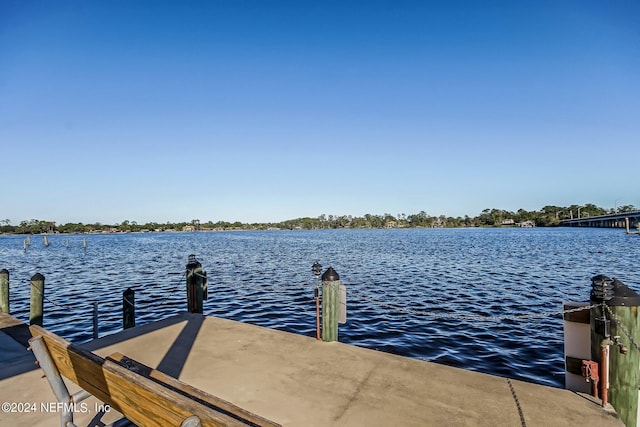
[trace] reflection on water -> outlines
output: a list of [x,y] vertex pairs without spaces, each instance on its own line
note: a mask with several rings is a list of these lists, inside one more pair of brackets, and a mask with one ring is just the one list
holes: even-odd
[[[74,342],[92,339],[92,301],[99,301],[100,336],[122,329],[122,292],[129,287],[135,290],[137,326],[186,310],[184,271],[189,253],[196,254],[209,276],[209,296],[204,313],[315,337],[315,280],[310,267],[316,261],[335,268],[348,290],[348,323],[339,326],[339,339],[343,342],[444,364],[560,387],[564,381],[562,322],[561,315],[497,320],[496,316],[520,316],[561,311],[563,300],[587,301],[592,275],[601,274],[617,277],[632,288],[638,289],[638,277],[634,275],[640,239],[615,229],[553,229],[349,230],[134,234],[49,236],[49,247],[45,247],[41,236],[31,236],[32,245],[23,251],[24,236],[0,236],[0,267],[10,270],[12,315],[28,321],[29,278],[38,271],[46,277],[45,326]],[[487,316],[484,321],[470,316]]]

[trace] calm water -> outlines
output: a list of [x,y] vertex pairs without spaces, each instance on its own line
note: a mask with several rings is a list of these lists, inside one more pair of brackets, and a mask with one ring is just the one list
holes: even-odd
[[[136,316],[138,326],[186,310],[184,271],[189,253],[196,254],[209,276],[209,296],[204,313],[315,337],[315,280],[310,267],[317,260],[325,267],[332,265],[348,288],[348,322],[339,328],[340,341],[424,360],[560,387],[564,384],[562,317],[558,315],[498,321],[494,316],[513,315],[524,316],[561,311],[563,300],[588,301],[591,276],[598,274],[616,277],[635,290],[640,289],[640,277],[636,274],[640,243],[639,236],[627,236],[620,230],[563,228],[559,229],[486,229],[348,230],[186,233],[49,236],[50,245],[45,248],[42,236],[31,236],[32,246],[23,251],[24,236],[0,236],[0,267],[10,271],[12,315],[28,322],[29,278],[38,271],[46,277],[45,326],[76,343],[92,339],[92,301],[99,301],[100,336],[121,330],[122,293],[128,286],[136,290]],[[464,319],[464,315],[487,316],[486,320]]]

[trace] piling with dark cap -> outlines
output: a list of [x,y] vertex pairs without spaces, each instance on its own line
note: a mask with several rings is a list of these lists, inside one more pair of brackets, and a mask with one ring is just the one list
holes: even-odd
[[[611,279],[601,274],[592,278],[591,304],[597,304],[591,311],[591,345],[592,359],[596,360],[602,366],[607,353],[609,361],[608,366],[609,390],[602,389],[603,401],[607,399],[614,408],[622,421],[628,426],[637,426],[638,411],[638,383],[640,376],[640,350],[637,345],[640,341],[640,316],[638,308],[640,304],[640,296],[617,279]],[[601,378],[607,378],[607,372],[601,372]],[[602,380],[602,387],[606,387],[606,381]]]
[[9,271],[3,268],[0,272],[0,312],[10,314],[9,284]]
[[191,254],[188,258],[186,277],[187,291],[187,308],[189,313],[203,313],[203,300],[207,300],[207,283],[206,272],[202,269],[202,265],[197,259],[195,255]]
[[322,276],[322,340],[327,342],[334,341],[338,341],[338,324],[340,304],[340,298],[339,294],[340,282],[338,273],[330,266]]
[[36,325],[43,326],[43,309],[44,293],[45,277],[39,273],[35,273],[30,280],[30,325]]

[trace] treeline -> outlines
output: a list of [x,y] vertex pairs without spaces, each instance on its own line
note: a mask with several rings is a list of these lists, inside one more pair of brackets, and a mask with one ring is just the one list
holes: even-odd
[[592,204],[574,205],[566,207],[546,206],[537,211],[528,211],[521,209],[515,212],[497,209],[485,209],[476,217],[463,217],[431,216],[424,211],[408,215],[402,213],[395,215],[387,213],[381,215],[367,214],[361,217],[354,217],[350,215],[331,215],[323,214],[315,218],[308,217],[288,220],[277,223],[249,223],[219,221],[215,223],[211,221],[205,222],[196,219],[186,222],[170,223],[161,223],[151,222],[140,224],[135,221],[126,220],[112,225],[99,223],[88,224],[78,223],[70,223],[59,225],[54,222],[34,219],[22,221],[17,225],[12,225],[10,219],[0,220],[0,232],[8,234],[72,233],[135,232],[229,230],[302,229],[384,228],[446,228],[469,227],[496,227],[515,226],[526,223],[540,227],[556,226],[563,219],[597,216],[614,213],[630,212],[638,210],[634,205],[621,206],[614,209],[605,209]]

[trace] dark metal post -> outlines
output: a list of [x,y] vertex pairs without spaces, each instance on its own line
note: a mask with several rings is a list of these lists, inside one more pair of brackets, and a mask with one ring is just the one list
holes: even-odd
[[129,287],[127,290],[123,292],[123,329],[135,327],[135,291]]
[[30,279],[30,324],[43,326],[43,312],[44,290],[45,277],[41,273],[37,273]]
[[97,302],[93,302],[93,339],[97,339],[99,334],[98,331],[98,304]]
[[316,281],[316,287],[314,292],[316,304],[316,336],[317,340],[321,340],[320,314],[320,308],[319,303],[320,299],[319,290],[319,278],[321,271],[322,266],[317,262],[312,265],[312,271],[315,277]]

